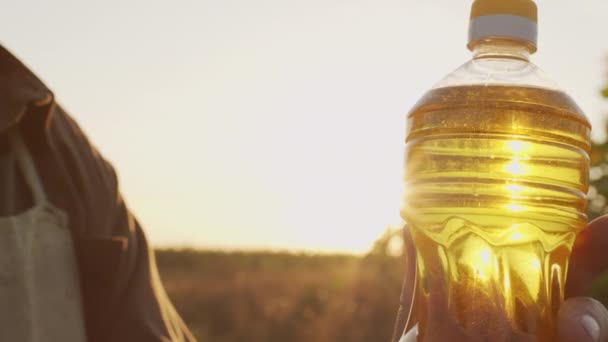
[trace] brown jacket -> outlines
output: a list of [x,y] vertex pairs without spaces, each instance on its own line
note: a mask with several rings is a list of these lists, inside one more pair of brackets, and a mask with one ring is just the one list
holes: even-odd
[[[52,92],[20,62],[0,45],[0,153],[5,154],[7,149],[6,130],[15,125],[19,126],[33,157],[51,202],[68,214],[79,263],[88,340],[93,342],[98,341],[193,341],[194,339],[170,302],[160,281],[153,253],[149,247],[141,227],[125,205],[119,191],[117,177],[112,167],[98,152],[71,117],[55,102]],[[18,172],[14,172],[0,162],[0,216],[14,215],[32,206],[31,196]]]

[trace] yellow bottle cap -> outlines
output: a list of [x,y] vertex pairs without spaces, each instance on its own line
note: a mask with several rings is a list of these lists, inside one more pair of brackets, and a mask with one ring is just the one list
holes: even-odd
[[482,16],[493,15],[511,15],[526,18],[535,22],[538,22],[538,13],[537,6],[533,0],[476,0],[473,4],[471,12],[471,20],[475,19]]
[[472,6],[469,33],[469,42],[468,47],[471,49],[479,42],[486,39],[508,39],[521,42],[529,46],[531,52],[536,52],[538,29],[538,12],[536,3],[532,0],[475,0]]

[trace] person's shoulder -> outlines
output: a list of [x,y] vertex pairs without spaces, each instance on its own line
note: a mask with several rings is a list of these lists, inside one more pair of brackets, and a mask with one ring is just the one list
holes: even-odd
[[62,147],[65,151],[77,154],[80,159],[91,153],[96,156],[95,151],[91,151],[91,146],[86,136],[76,122],[55,100],[53,92],[20,60],[0,44],[0,132],[8,130],[12,126],[20,126],[27,141],[35,151],[41,145],[48,145],[48,147]]
[[0,131],[4,131],[10,127],[20,122],[31,108],[37,107],[42,108],[50,108],[53,102],[53,94],[35,74],[21,61],[5,48],[0,45]]

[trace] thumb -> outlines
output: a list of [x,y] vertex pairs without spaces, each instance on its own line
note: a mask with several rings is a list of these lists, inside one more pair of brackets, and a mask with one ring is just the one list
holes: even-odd
[[608,310],[599,302],[591,298],[581,297],[577,297],[566,300],[560,310],[558,320],[558,328],[561,342],[568,342],[572,341],[579,342],[608,342]]

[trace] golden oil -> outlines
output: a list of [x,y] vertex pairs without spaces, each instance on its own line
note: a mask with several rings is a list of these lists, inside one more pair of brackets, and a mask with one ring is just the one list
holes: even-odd
[[418,280],[415,299],[419,324],[419,341],[556,341],[556,315],[563,298],[569,256],[576,234],[586,226],[586,194],[588,185],[590,124],[570,97],[563,92],[541,88],[505,85],[471,85],[467,86],[453,86],[431,90],[408,114],[408,135],[406,144],[405,199],[402,214],[412,232],[417,251]]

